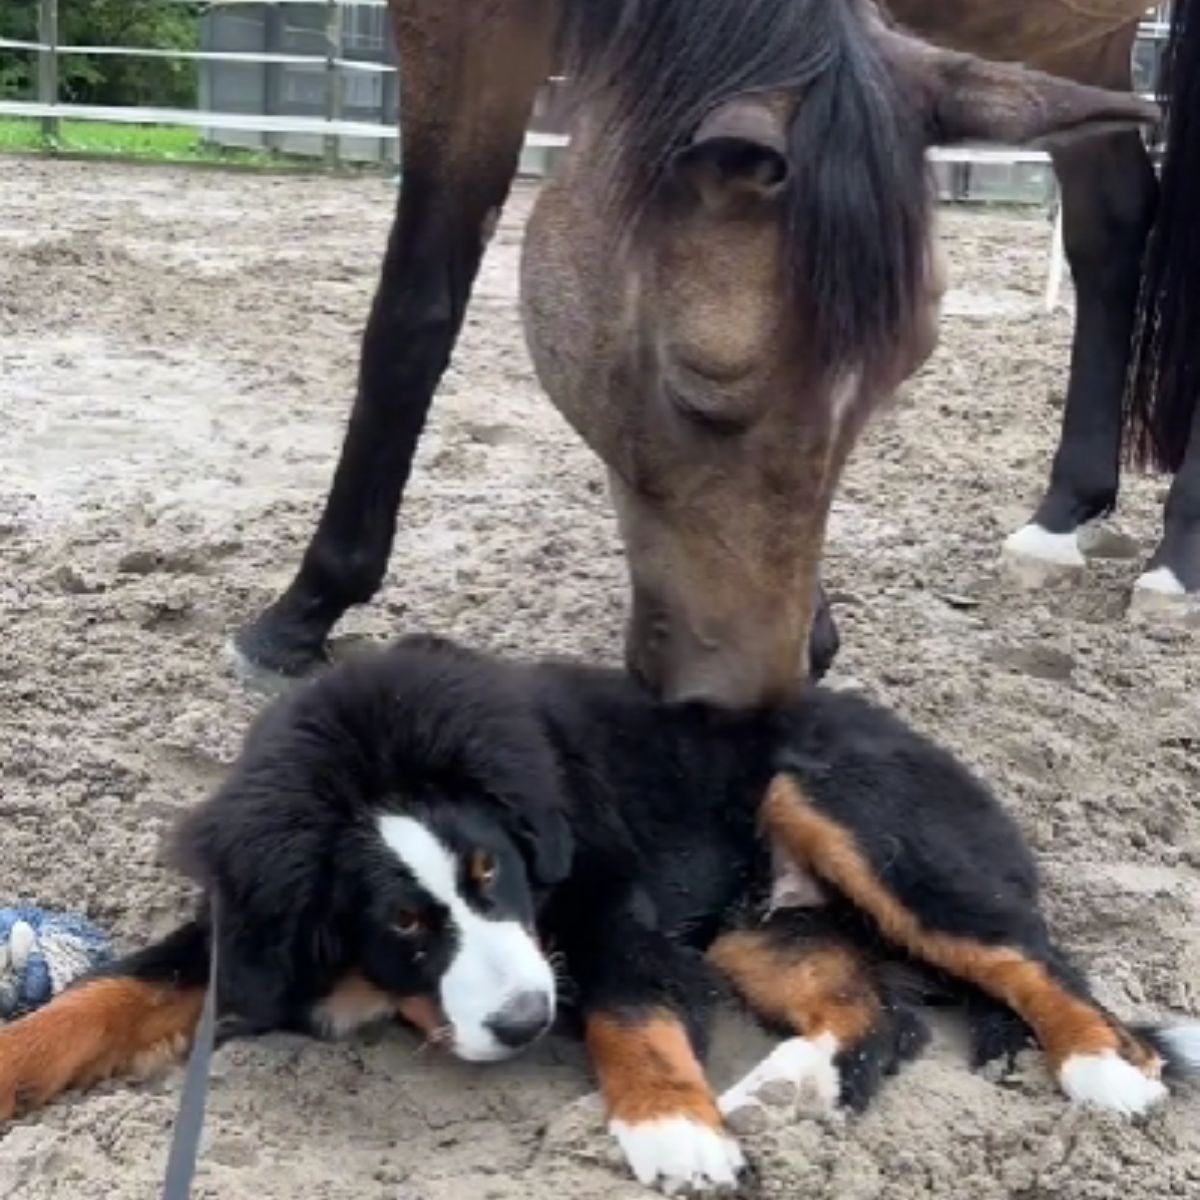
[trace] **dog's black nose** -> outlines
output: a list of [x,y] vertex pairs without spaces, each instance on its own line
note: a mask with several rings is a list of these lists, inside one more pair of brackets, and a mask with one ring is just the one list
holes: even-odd
[[527,1045],[546,1031],[551,1023],[552,1013],[550,1000],[546,993],[538,991],[526,991],[518,994],[506,1003],[501,1009],[485,1022],[486,1026],[499,1042],[512,1050]]

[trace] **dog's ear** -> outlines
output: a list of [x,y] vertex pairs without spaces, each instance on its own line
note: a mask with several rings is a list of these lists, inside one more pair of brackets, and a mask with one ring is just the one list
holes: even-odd
[[203,888],[215,914],[220,961],[218,973],[222,1012],[248,1028],[273,1029],[289,1022],[297,995],[332,983],[341,965],[343,927],[354,900],[343,893],[352,882],[332,869],[344,832],[329,818],[333,815],[306,798],[289,795],[285,784],[273,780],[269,761],[240,762],[220,789],[185,817],[176,830],[171,856],[174,864]]
[[516,799],[497,796],[492,797],[499,807],[506,828],[521,852],[534,885],[544,888],[551,887],[563,881],[570,872],[575,842],[565,812],[555,798],[526,795]]

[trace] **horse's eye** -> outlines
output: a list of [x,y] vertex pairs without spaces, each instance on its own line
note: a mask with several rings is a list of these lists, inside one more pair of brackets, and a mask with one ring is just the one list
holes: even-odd
[[424,929],[424,923],[420,914],[411,910],[401,910],[395,917],[393,921],[393,929],[403,937],[414,937]]
[[472,879],[481,886],[486,887],[494,883],[498,872],[498,865],[493,855],[484,850],[476,850],[471,857],[469,872]]
[[697,387],[685,390],[672,386],[666,386],[665,391],[669,402],[675,411],[694,427],[707,433],[726,437],[743,433],[753,423],[753,416],[739,410],[736,405],[714,400],[712,396],[705,398],[703,389]]

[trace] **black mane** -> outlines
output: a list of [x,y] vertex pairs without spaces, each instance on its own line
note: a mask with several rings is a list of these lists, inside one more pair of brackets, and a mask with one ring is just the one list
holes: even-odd
[[611,200],[634,223],[652,207],[672,158],[714,106],[746,93],[784,92],[797,99],[789,146],[793,170],[788,219],[790,271],[800,318],[823,368],[865,362],[891,350],[920,296],[924,280],[929,198],[922,121],[865,28],[865,12],[858,0],[566,0],[564,50],[569,72],[581,82],[583,97],[603,99],[613,184]]

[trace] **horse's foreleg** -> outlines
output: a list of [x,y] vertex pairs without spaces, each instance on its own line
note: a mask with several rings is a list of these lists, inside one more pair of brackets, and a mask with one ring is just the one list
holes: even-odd
[[487,239],[510,188],[535,94],[548,72],[552,32],[549,0],[394,0],[393,11],[401,61],[402,189],[362,346],[357,394],[326,505],[294,581],[276,602],[237,634],[237,648],[254,666],[292,677],[322,661],[327,634],[349,606],[370,600],[386,573],[398,509],[430,403],[454,347]]

